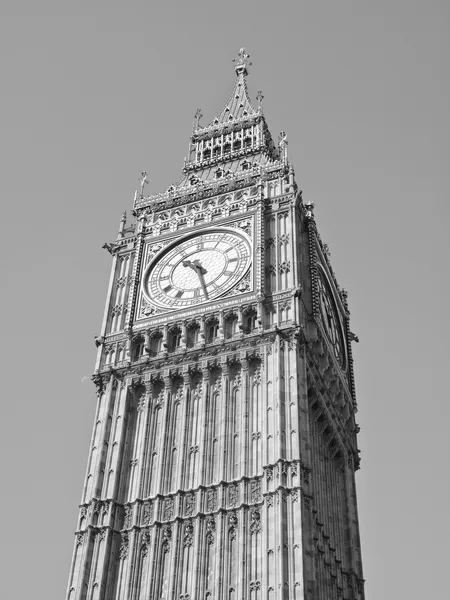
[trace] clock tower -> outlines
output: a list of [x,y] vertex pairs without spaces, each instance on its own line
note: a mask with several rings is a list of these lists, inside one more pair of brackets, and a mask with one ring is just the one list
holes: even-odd
[[197,110],[189,150],[180,181],[159,195],[145,196],[146,172],[134,201],[132,226],[123,216],[116,241],[104,245],[112,256],[112,268],[94,375],[98,401],[76,533],[67,596],[68,600],[279,600],[364,599],[355,481],[359,462],[351,342],[358,339],[350,332],[347,294],[337,283],[327,247],[319,237],[312,203],[303,200],[288,158],[286,133],[282,132],[274,144],[262,108],[262,95],[259,91],[255,108],[247,91],[248,56],[242,48],[235,62],[236,82],[227,104],[209,124],[200,124],[201,113]]

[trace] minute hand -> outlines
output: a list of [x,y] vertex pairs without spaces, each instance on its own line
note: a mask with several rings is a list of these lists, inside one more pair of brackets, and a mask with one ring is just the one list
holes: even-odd
[[209,299],[203,275],[207,272],[201,265],[199,260],[197,259],[193,261],[187,260],[182,261],[183,266],[188,267],[195,271],[199,279],[204,295],[207,300]]
[[206,287],[203,274],[206,272],[201,266],[197,266],[196,270],[202,289],[205,297],[208,301],[209,298]]

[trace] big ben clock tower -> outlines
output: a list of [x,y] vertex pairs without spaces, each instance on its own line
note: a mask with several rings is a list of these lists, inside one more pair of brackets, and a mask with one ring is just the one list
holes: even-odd
[[327,248],[318,234],[312,204],[302,200],[288,156],[285,132],[275,144],[267,127],[259,92],[256,109],[250,101],[246,83],[248,56],[242,48],[235,62],[236,84],[224,109],[206,126],[197,115],[181,180],[160,195],[144,196],[145,172],[133,206],[134,223],[128,227],[123,217],[116,241],[104,245],[112,255],[112,268],[94,375],[98,401],[66,598],[70,600],[279,600],[362,600],[364,596],[354,472],[359,467],[355,400],[347,294],[337,284]]

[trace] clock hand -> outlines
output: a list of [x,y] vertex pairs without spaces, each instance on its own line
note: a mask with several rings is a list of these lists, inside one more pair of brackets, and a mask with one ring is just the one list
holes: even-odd
[[199,279],[204,295],[207,300],[209,299],[205,283],[203,275],[207,271],[201,267],[197,270],[197,274],[199,278]]
[[203,267],[198,259],[193,260],[195,261],[185,260],[182,262],[183,266],[190,268],[196,272],[200,282],[204,295],[207,300],[209,299],[204,279],[203,275],[207,273],[207,270]]

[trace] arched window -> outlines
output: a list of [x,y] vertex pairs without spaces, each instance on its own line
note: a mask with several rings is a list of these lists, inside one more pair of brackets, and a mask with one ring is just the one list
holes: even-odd
[[210,343],[214,341],[218,336],[219,330],[219,326],[218,321],[215,319],[207,322],[207,342]]
[[234,313],[229,315],[228,315],[225,322],[225,333],[226,339],[230,339],[231,338],[236,334],[238,333],[238,319],[237,315]]
[[233,150],[235,151],[239,151],[241,148],[241,139],[236,137],[233,143]]
[[144,356],[144,339],[140,337],[135,340],[133,344],[133,349],[132,353],[133,361],[137,361],[138,360],[143,356]]
[[243,331],[247,334],[253,332],[254,329],[256,329],[257,321],[257,315],[255,310],[251,309],[244,314],[243,321]]
[[188,327],[187,334],[187,346],[191,348],[195,346],[195,344],[199,342],[199,332],[200,328],[198,323],[194,321],[194,322],[190,323]]
[[159,353],[162,349],[162,332],[158,331],[156,331],[151,335],[150,344],[150,354],[154,356],[155,355]]
[[223,153],[226,154],[230,153],[231,151],[231,144],[227,142],[223,147]]
[[252,140],[251,137],[246,137],[244,140],[244,148],[251,148],[252,144]]
[[177,327],[169,331],[169,349],[170,351],[174,351],[178,349],[180,347],[181,343],[181,331],[179,327]]

